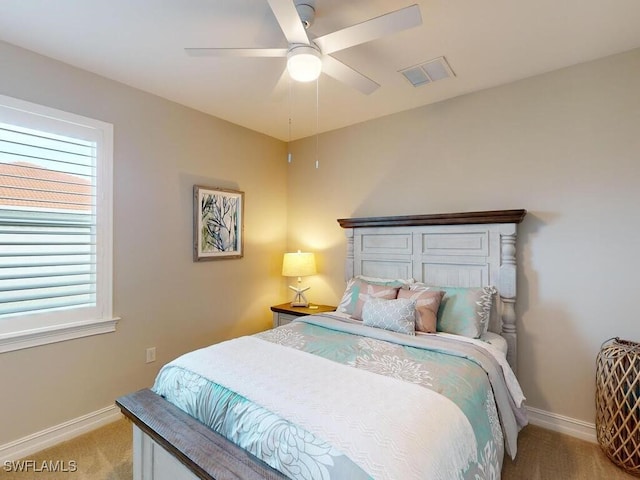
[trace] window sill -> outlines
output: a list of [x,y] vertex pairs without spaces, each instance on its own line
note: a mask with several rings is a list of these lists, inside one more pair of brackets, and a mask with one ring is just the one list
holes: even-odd
[[53,343],[95,335],[113,332],[116,330],[116,324],[121,319],[117,317],[111,319],[86,321],[63,324],[0,335],[0,353],[8,352]]

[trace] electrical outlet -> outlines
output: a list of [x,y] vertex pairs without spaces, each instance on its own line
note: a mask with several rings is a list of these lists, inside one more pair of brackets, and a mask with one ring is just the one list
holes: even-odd
[[146,349],[146,363],[151,363],[156,361],[156,347],[151,347]]

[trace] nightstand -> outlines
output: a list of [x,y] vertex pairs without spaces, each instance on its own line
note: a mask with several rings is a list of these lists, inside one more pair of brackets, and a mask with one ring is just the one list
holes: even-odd
[[[290,302],[270,307],[273,314],[273,328],[287,324],[296,318],[301,316],[317,314],[318,313],[335,311],[337,307],[326,305],[315,305],[311,304],[310,307],[292,307]],[[309,308],[311,307],[317,307],[315,308]]]

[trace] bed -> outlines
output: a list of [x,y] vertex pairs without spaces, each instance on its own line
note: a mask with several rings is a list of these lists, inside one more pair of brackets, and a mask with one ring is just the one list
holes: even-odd
[[504,454],[514,457],[517,451],[517,433],[526,423],[522,393],[517,382],[516,281],[516,228],[526,214],[525,209],[449,214],[338,219],[346,234],[346,288],[336,312],[302,317],[290,324],[188,353],[163,367],[153,387],[119,398],[116,403],[134,424],[134,479],[371,478],[499,478]]

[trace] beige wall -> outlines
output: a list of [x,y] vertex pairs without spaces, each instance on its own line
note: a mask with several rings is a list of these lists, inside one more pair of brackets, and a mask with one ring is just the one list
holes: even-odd
[[320,168],[314,169],[315,139],[299,140],[292,145],[295,162],[289,167],[288,186],[289,247],[315,249],[319,254],[321,275],[309,278],[309,296],[314,302],[336,303],[343,288],[344,236],[335,219],[352,216],[374,216],[523,208],[530,211],[519,229],[518,256],[521,267],[518,277],[519,376],[530,406],[594,423],[594,360],[602,342],[614,336],[640,340],[640,332],[633,302],[637,296],[635,278],[640,268],[637,246],[640,239],[640,108],[640,49],[635,51],[562,70],[324,134],[319,138]]
[[[182,352],[223,339],[267,328],[271,320],[268,306],[289,297],[279,271],[282,251],[300,248],[316,250],[321,274],[310,278],[312,302],[335,303],[343,291],[344,236],[335,219],[354,216],[415,214],[494,209],[526,208],[530,212],[519,229],[519,360],[521,380],[531,406],[593,423],[594,360],[601,343],[612,336],[640,339],[632,303],[635,293],[633,279],[640,262],[633,248],[638,244],[640,121],[640,50],[567,69],[324,134],[320,138],[320,169],[314,169],[315,138],[293,143],[294,164],[286,165],[284,143],[0,42],[0,93],[113,123],[115,127],[114,312],[122,317],[117,332],[0,355],[0,445],[113,404],[116,396],[150,385],[160,365]],[[191,259],[192,184],[203,184],[246,191],[244,259],[194,264]],[[144,350],[149,346],[158,347],[157,363],[144,364]]]
[[[266,329],[272,324],[269,306],[281,300],[280,262],[286,239],[286,145],[279,141],[49,59],[0,43],[0,93],[112,123],[115,137],[114,174],[114,313],[122,318],[115,332],[0,355],[0,445],[108,406],[119,396],[150,385],[160,366],[183,352],[234,336]],[[241,259],[192,263],[192,188],[195,183],[245,191],[245,256]],[[157,346],[157,362],[145,365],[145,348]]]

